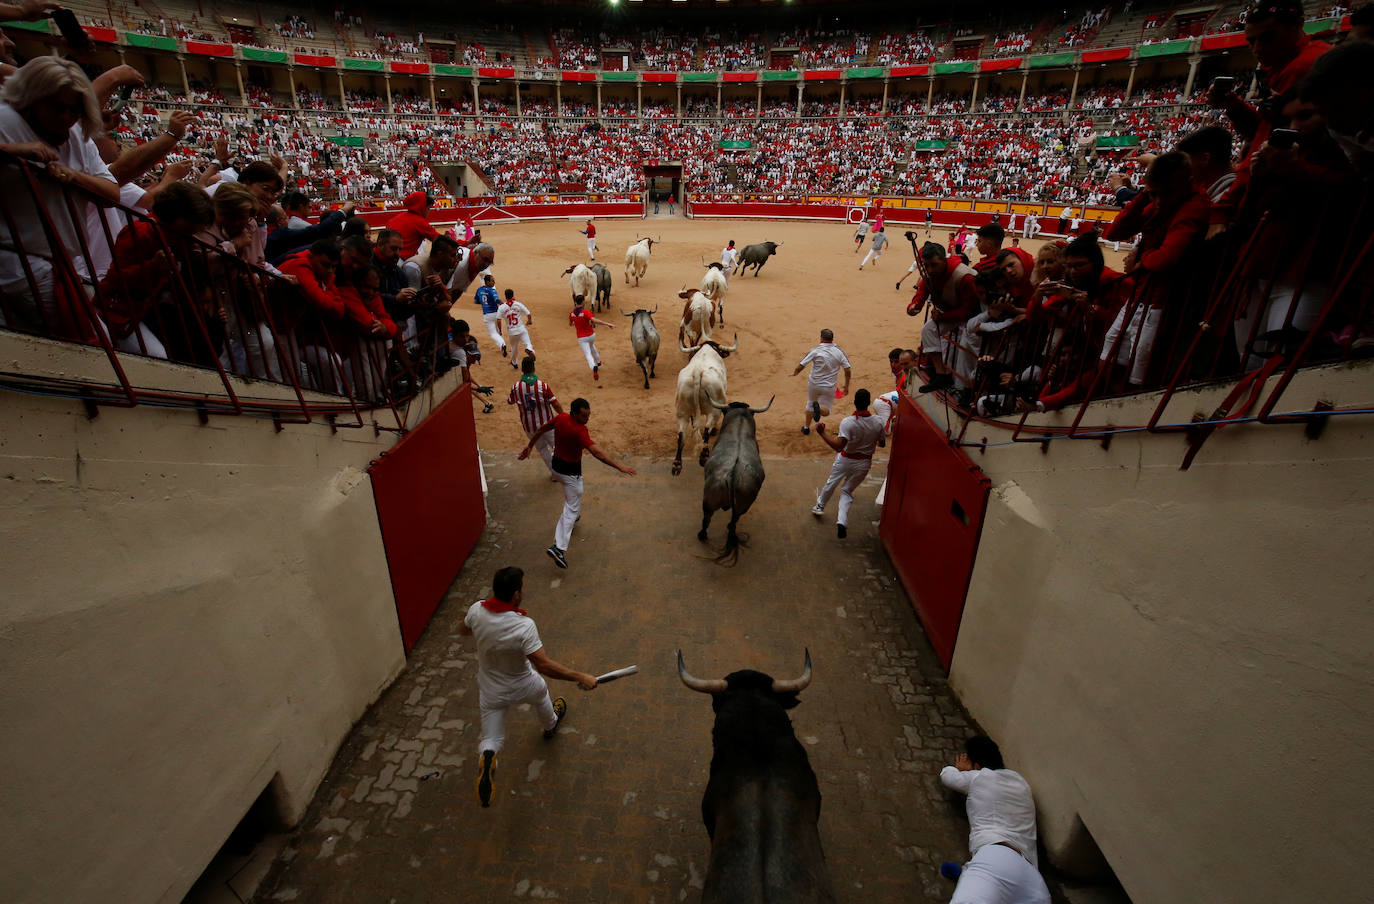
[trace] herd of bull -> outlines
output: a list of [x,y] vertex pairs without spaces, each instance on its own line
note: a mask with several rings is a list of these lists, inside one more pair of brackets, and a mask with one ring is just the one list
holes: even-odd
[[[686,687],[712,695],[715,718],[709,780],[702,802],[702,816],[712,844],[702,899],[705,904],[784,902],[791,904],[823,904],[834,901],[818,830],[821,797],[818,782],[787,714],[811,679],[812,665],[808,650],[802,676],[786,682],[752,670],[739,670],[721,679],[697,679],[688,673],[679,650],[678,674]],[[675,405],[678,424],[677,449],[671,473],[681,474],[684,437],[701,432],[699,462],[704,468],[703,517],[698,539],[707,542],[709,522],[716,510],[731,510],[725,547],[716,561],[735,561],[741,543],[735,526],[756,500],[765,477],[755,433],[754,417],[771,407],[773,399],[761,408],[728,400],[725,359],[738,348],[738,335],[729,346],[713,338],[714,330],[725,323],[723,304],[730,284],[722,264],[702,262],[705,270],[699,289],[682,288],[678,297],[685,302],[678,330],[678,347],[689,359],[678,374]],[[654,375],[661,340],[653,319],[659,307],[620,313],[631,318],[630,341],[647,390]],[[594,311],[609,310],[612,278],[604,264],[574,265],[566,269],[573,297],[594,298]],[[644,277],[655,238],[643,237],[628,248],[625,261],[626,286]],[[764,242],[743,248],[739,272],[752,265],[756,274],[782,243]]]
[[[725,359],[738,348],[738,337],[728,346],[713,338],[716,327],[724,325],[724,303],[730,283],[721,263],[701,261],[705,270],[698,289],[682,288],[678,294],[684,305],[678,329],[678,345],[689,361],[678,373],[675,402],[678,431],[672,474],[681,474],[684,441],[700,433],[699,464],[705,468],[702,527],[697,538],[706,543],[709,523],[715,510],[731,511],[725,546],[717,562],[735,562],[741,541],[737,529],[738,520],[750,509],[763,484],[764,472],[755,436],[754,415],[766,411],[773,401],[761,408],[728,401]],[[647,391],[655,374],[661,339],[653,319],[657,307],[620,313],[632,319],[629,339]],[[572,296],[591,300],[594,312],[609,310],[613,277],[602,263],[576,264],[566,269]],[[638,236],[625,255],[625,284],[637,286],[646,273],[653,247],[660,239]],[[767,241],[743,247],[739,257],[739,275],[753,266],[755,277],[782,243]]]

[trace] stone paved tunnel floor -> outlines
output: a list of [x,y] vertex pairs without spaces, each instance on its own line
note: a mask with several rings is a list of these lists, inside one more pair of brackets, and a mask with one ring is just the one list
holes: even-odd
[[[629,479],[589,460],[583,514],[569,551],[570,570],[560,572],[545,555],[562,498],[539,464],[488,451],[484,458],[489,487],[489,526],[399,678],[354,729],[256,900],[314,902],[474,902],[549,899],[574,902],[670,902],[698,900],[709,849],[699,810],[711,753],[711,701],[681,686],[674,665],[678,647],[698,677],[719,677],[745,666],[788,678],[801,672],[804,647],[812,652],[815,678],[790,716],[820,781],[823,798],[820,831],[839,902],[947,901],[953,887],[937,874],[939,861],[966,859],[967,827],[960,804],[938,784],[937,769],[951,760],[969,729],[877,538],[875,497],[886,463],[878,461],[853,510],[848,540],[836,539],[833,511],[821,522],[808,513],[827,462],[770,459],[761,499],[741,524],[750,539],[736,568],[714,565],[698,541],[701,471],[690,462],[680,478],[669,478],[667,462],[632,461],[641,476]],[[585,693],[564,682],[549,682],[571,705],[559,736],[545,743],[529,709],[511,712],[493,807],[481,809],[474,796],[478,706],[473,642],[456,632],[469,602],[488,595],[492,573],[507,563],[526,569],[526,601],[551,657],[592,673],[637,663],[641,674]],[[713,548],[723,542],[725,521],[717,516],[711,530]]]

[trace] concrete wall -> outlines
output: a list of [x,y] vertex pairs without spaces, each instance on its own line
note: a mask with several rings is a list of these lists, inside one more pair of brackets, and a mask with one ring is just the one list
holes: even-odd
[[[7,579],[0,601],[0,720],[5,732],[5,768],[0,773],[0,898],[8,902],[178,902],[255,799],[274,778],[285,818],[297,821],[349,728],[405,664],[392,594],[366,465],[396,437],[364,428],[331,433],[327,425],[287,426],[278,434],[269,420],[215,416],[203,427],[192,411],[103,408],[93,421],[72,401],[2,392],[0,399],[0,567]],[[78,376],[110,373],[100,354],[0,333],[0,363]],[[204,373],[132,359],[135,383],[179,388],[205,381]],[[240,384],[241,392],[263,394],[267,388]]]
[[[1044,455],[1038,443],[968,451],[994,484],[950,677],[968,709],[1002,746],[1009,765],[1025,773],[1037,796],[1042,837],[1053,859],[1069,864],[1082,859],[1081,828],[1086,825],[1135,904],[1290,902],[1296,897],[1336,901],[1368,900],[1372,874],[1365,848],[1374,777],[1369,768],[1374,741],[1374,575],[1374,453],[1370,415],[1331,419],[1319,440],[1307,440],[1301,426],[1234,426],[1213,434],[1188,472],[1178,470],[1187,445],[1181,435],[1118,434],[1106,451],[1095,441],[1055,440]],[[1345,407],[1370,402],[1370,366],[1308,372],[1290,387],[1281,410],[1306,410],[1319,398]],[[1157,398],[1096,404],[1083,423],[1143,424]],[[1175,400],[1173,422],[1212,409],[1224,388]],[[975,425],[970,435],[1005,441],[1009,434]],[[1067,424],[1072,411],[1047,416]]]

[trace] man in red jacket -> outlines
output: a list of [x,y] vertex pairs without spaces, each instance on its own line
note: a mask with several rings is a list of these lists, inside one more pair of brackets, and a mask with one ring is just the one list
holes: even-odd
[[1156,158],[1145,175],[1145,188],[1115,218],[1104,236],[1109,240],[1125,240],[1139,233],[1141,241],[1125,261],[1125,272],[1133,276],[1136,286],[1133,303],[1121,308],[1106,335],[1101,354],[1101,361],[1115,360],[1118,365],[1131,364],[1129,382],[1133,388],[1143,385],[1165,305],[1173,298],[1183,298],[1187,295],[1189,273],[1179,266],[1187,252],[1203,237],[1211,204],[1206,194],[1195,184],[1189,156],[1177,150]]
[[1296,88],[1320,56],[1330,49],[1329,44],[1309,39],[1304,32],[1305,11],[1300,0],[1261,0],[1247,9],[1245,30],[1246,40],[1259,63],[1260,77],[1259,106],[1252,107],[1233,91],[1213,91],[1209,96],[1210,105],[1222,108],[1240,134],[1250,140],[1248,151],[1237,167],[1233,187],[1212,207],[1207,238],[1214,237],[1231,226],[1249,190],[1252,159],[1265,146],[1276,123],[1280,122],[1282,97]]
[[347,364],[339,353],[331,353],[331,345],[337,350],[346,337],[343,328],[347,308],[335,285],[334,276],[340,257],[340,247],[334,239],[321,239],[306,250],[292,255],[285,260],[280,268],[283,273],[298,280],[297,288],[305,304],[280,316],[278,325],[281,332],[288,335],[299,327],[302,358],[310,369],[313,387],[328,392],[338,391]]
[[400,233],[402,237],[402,245],[399,257],[403,260],[414,256],[425,239],[432,240],[440,235],[427,218],[433,201],[424,191],[415,191],[405,196],[403,200],[404,210],[392,216],[385,226]]

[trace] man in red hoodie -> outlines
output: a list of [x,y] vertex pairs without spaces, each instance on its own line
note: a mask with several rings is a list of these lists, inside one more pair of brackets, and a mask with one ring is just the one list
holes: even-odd
[[425,239],[433,240],[438,237],[439,233],[428,220],[432,199],[423,191],[416,191],[407,195],[403,200],[404,210],[394,215],[386,224],[387,228],[397,231],[403,236],[400,259],[404,260],[414,256]]
[[1236,169],[1236,177],[1231,189],[1212,207],[1207,238],[1213,238],[1231,226],[1249,190],[1251,165],[1255,155],[1264,148],[1276,123],[1280,123],[1282,98],[1297,87],[1320,56],[1330,49],[1330,45],[1309,39],[1304,32],[1305,11],[1300,0],[1261,0],[1247,9],[1245,29],[1246,40],[1259,63],[1260,90],[1258,108],[1251,106],[1233,91],[1213,91],[1209,96],[1210,105],[1222,108],[1239,133],[1250,141],[1246,155]]
[[295,277],[305,305],[280,315],[278,325],[283,334],[290,335],[300,327],[298,339],[301,345],[302,357],[311,370],[314,388],[329,392],[336,391],[347,365],[339,353],[331,353],[331,344],[336,350],[347,336],[343,331],[347,307],[337,291],[334,280],[340,257],[340,246],[334,239],[320,239],[308,249],[289,256],[280,267],[284,274]]

